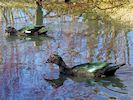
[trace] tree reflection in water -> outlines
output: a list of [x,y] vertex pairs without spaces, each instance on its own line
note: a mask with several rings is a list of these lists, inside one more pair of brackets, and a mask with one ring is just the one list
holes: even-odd
[[[16,39],[15,41],[7,41],[4,35],[4,30],[7,24],[13,25],[18,29],[33,23],[35,11],[35,9],[27,8],[20,8],[16,9],[10,8],[2,8],[0,12],[2,12],[0,18],[2,20],[0,29],[0,65],[0,99],[5,99],[13,98],[17,100],[26,99],[38,100],[39,99],[49,100],[56,99],[65,99],[63,98],[72,99],[84,99],[88,98],[91,99],[96,97],[109,99],[109,96],[117,97],[119,99],[123,99],[127,100],[131,98],[133,94],[132,87],[132,68],[127,67],[121,70],[122,74],[118,73],[119,77],[115,76],[107,79],[106,78],[100,79],[89,79],[59,76],[58,75],[58,69],[53,69],[49,66],[42,63],[44,61],[48,58],[51,53],[57,53],[63,57],[68,66],[72,66],[92,61],[93,62],[106,60],[110,62],[125,62],[132,65],[133,64],[132,55],[132,50],[133,50],[130,39],[128,39],[132,37],[132,31],[125,27],[124,28],[117,24],[113,24],[112,19],[111,22],[103,18],[96,16],[91,13],[87,14],[87,13],[82,16],[78,17],[71,13],[64,15],[64,11],[60,12],[52,12],[44,17],[43,21],[45,25],[49,27],[50,31],[49,32],[50,36],[54,37],[54,39],[42,39],[38,46],[34,45],[34,40],[32,41]],[[44,77],[41,77],[45,74],[52,77],[57,80],[44,80]],[[93,20],[89,20],[94,17],[99,19]],[[118,93],[120,91],[127,94]],[[55,86],[57,88],[53,88],[51,85]]]

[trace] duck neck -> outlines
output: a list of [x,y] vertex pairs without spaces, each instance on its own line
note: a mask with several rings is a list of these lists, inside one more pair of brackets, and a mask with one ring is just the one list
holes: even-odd
[[61,73],[65,73],[68,69],[68,67],[63,60],[58,64],[59,66],[59,68]]

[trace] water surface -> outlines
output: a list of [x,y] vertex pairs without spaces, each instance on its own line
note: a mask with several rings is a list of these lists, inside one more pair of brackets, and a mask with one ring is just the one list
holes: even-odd
[[[110,21],[103,19],[99,19],[93,20],[89,19],[86,21],[84,21],[84,17],[80,16],[80,17],[72,15],[66,14],[67,15],[56,16],[57,12],[51,12],[49,16],[43,18],[43,25],[47,26],[48,30],[47,35],[53,38],[49,38],[43,37],[22,39],[16,38],[7,38],[4,31],[6,26],[11,25],[18,29],[31,24],[35,23],[35,9],[28,8],[27,10],[18,8],[19,9],[11,9],[5,8],[1,10],[0,21],[1,25],[0,26],[0,98],[3,100],[65,100],[110,100],[132,100],[133,96],[133,76],[133,67],[132,69],[133,61],[133,31],[127,27],[123,27]],[[99,79],[93,79],[81,78],[69,77],[63,80],[62,84],[57,88],[53,87],[53,86],[43,78],[55,79],[59,79],[59,72],[58,66],[44,63],[47,59],[51,53],[55,53],[59,55],[63,58],[67,65],[71,67],[75,65],[89,62],[106,61],[116,63],[126,63],[126,66],[117,71],[116,76],[107,78]],[[46,10],[43,9],[43,15],[46,15]]]

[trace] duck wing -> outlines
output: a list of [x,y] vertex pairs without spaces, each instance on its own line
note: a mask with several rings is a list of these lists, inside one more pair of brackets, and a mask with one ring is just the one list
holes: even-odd
[[18,30],[19,32],[28,34],[29,32],[29,34],[32,33],[39,31],[42,27],[45,27],[41,25],[42,26],[30,25],[28,26],[24,27]]
[[92,73],[97,72],[95,71],[103,69],[109,65],[109,63],[105,62],[99,62],[95,63],[87,63],[75,66],[71,69],[74,71],[82,71]]

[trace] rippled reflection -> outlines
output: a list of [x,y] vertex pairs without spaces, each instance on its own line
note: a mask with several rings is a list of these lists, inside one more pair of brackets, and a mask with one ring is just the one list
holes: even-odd
[[18,29],[33,23],[35,11],[35,9],[16,9],[2,8],[0,11],[2,12],[0,16],[1,25],[0,30],[0,78],[0,95],[1,99],[6,100],[11,99],[16,100],[37,100],[44,99],[42,100],[62,99],[71,99],[69,100],[78,99],[89,99],[100,100],[113,98],[122,100],[120,99],[128,100],[132,98],[133,92],[131,88],[133,87],[132,83],[133,78],[131,77],[133,73],[132,71],[132,67],[123,68],[119,70],[115,77],[104,79],[94,79],[96,80],[77,78],[64,78],[62,82],[58,87],[59,88],[54,88],[53,84],[44,79],[44,77],[48,79],[59,79],[59,71],[58,66],[50,67],[54,65],[42,63],[48,58],[51,53],[56,53],[62,56],[65,61],[69,66],[73,66],[78,64],[85,63],[91,61],[102,61],[106,60],[110,62],[118,63],[119,62],[123,63],[124,62],[128,65],[133,65],[132,53],[133,47],[132,48],[133,38],[133,32],[127,28],[123,28],[110,22],[106,20],[88,20],[84,22],[82,17],[77,17],[73,15],[63,15],[59,17],[54,15],[58,14],[52,11],[48,17],[43,19],[43,24],[50,30],[47,34],[54,38],[46,39],[48,38],[38,37],[35,41],[34,39],[30,41],[16,38],[17,39],[7,38],[4,34],[4,30],[7,25],[12,25]]

